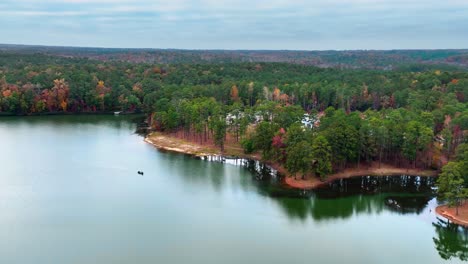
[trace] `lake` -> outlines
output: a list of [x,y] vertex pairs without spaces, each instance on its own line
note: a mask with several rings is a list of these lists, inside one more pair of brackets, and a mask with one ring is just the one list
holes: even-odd
[[[285,188],[278,177],[256,162],[231,161],[224,163],[201,160],[178,154],[161,152],[143,141],[143,137],[135,133],[139,118],[132,116],[50,116],[46,117],[2,117],[0,121],[0,263],[265,263],[461,263],[468,258],[468,231],[436,218],[434,208],[438,203],[433,194],[434,179],[414,177],[363,177],[339,181],[313,192]],[[145,175],[136,174],[140,169]]]

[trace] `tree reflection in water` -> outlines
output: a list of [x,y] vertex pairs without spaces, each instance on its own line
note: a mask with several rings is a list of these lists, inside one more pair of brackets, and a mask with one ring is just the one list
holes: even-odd
[[315,192],[319,198],[333,198],[350,196],[355,195],[368,195],[384,193],[399,193],[420,195],[422,194],[429,195],[433,194],[434,178],[430,177],[409,176],[403,175],[401,176],[367,176],[336,180],[328,184],[322,188],[317,189]]
[[336,218],[341,219],[350,217],[354,214],[365,213],[378,213],[386,208],[392,211],[400,213],[420,213],[427,207],[428,203],[434,196],[433,188],[435,181],[433,177],[403,176],[365,176],[336,180],[312,191],[292,189],[282,185],[282,176],[268,166],[256,161],[244,160],[244,166],[254,174],[255,182],[260,193],[267,196],[277,198],[276,200],[288,215],[289,217],[304,220],[309,216],[317,220],[323,220]]
[[425,195],[419,196],[389,196],[385,198],[385,205],[390,209],[397,212],[404,213],[413,213],[420,214],[425,209],[432,197]]
[[[281,198],[277,200],[280,205],[290,218],[297,219],[304,221],[311,217],[316,221],[326,221],[336,219],[345,219],[358,214],[367,214],[378,213],[386,209],[403,214],[410,213],[420,214],[427,206],[430,200],[434,198],[434,178],[430,178],[407,176],[393,177],[360,177],[335,181],[313,192],[309,198],[305,200],[300,191],[298,196],[303,198],[298,199],[291,198],[291,193],[287,193],[288,198]],[[438,219],[437,223],[433,223],[436,235],[433,239],[435,247],[443,259],[448,260],[457,258],[463,261],[468,261],[468,228],[464,228],[444,220]]]
[[399,213],[421,213],[434,196],[433,188],[435,181],[433,177],[403,176],[365,176],[336,180],[314,190],[301,190],[290,188],[284,185],[283,176],[269,166],[261,162],[247,159],[223,159],[207,156],[205,160],[227,163],[238,166],[242,166],[252,173],[254,179],[249,183],[256,186],[258,192],[262,195],[274,198],[291,218],[304,219],[310,216],[317,220],[337,218],[346,218],[358,213],[378,213],[386,208]]
[[[257,161],[247,160],[239,160],[235,162],[228,160],[221,161],[243,166],[252,172],[253,179],[244,179],[239,183],[247,188],[252,185],[261,195],[271,197],[279,205],[290,219],[305,221],[311,218],[315,221],[328,221],[338,219],[346,219],[359,214],[378,214],[385,210],[405,214],[421,214],[435,196],[434,189],[435,178],[429,177],[405,176],[366,176],[337,180],[313,191],[299,190],[284,186],[282,176],[268,166]],[[468,230],[457,225],[438,219],[438,223],[433,223],[436,235],[433,239],[435,247],[443,259],[448,260],[457,258],[463,261],[468,261]]]
[[430,200],[435,196],[432,188],[434,185],[434,179],[414,176],[398,176],[380,177],[365,176],[334,181],[318,189],[309,192],[287,189],[282,190],[276,189],[269,193],[270,196],[282,197],[277,201],[287,214],[292,218],[298,218],[304,221],[308,215],[315,220],[340,219],[348,218],[354,215],[363,213],[368,214],[381,212],[385,209],[404,214],[409,213],[414,213],[419,214],[426,208]]
[[434,244],[441,257],[446,260],[449,260],[453,258],[457,258],[463,261],[468,261],[468,228],[464,228],[457,225],[441,219],[438,219],[438,223],[433,223],[436,233],[436,237],[433,237]]

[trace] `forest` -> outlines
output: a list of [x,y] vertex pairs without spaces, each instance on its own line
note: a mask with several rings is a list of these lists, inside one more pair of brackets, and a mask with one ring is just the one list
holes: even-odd
[[15,45],[0,44],[0,52],[18,54],[40,54],[68,58],[84,58],[102,61],[119,61],[135,63],[174,64],[178,63],[187,64],[206,64],[256,62],[280,62],[315,66],[325,68],[351,68],[387,70],[398,69],[415,69],[432,68],[436,66],[440,69],[466,69],[468,65],[468,49],[412,50],[353,50],[337,51],[333,50],[317,51],[285,50],[190,50],[168,49],[144,49],[110,48],[74,47]]
[[246,153],[261,153],[262,159],[281,164],[292,175],[304,177],[315,176],[324,179],[331,173],[357,166],[368,166],[373,162],[390,164],[400,167],[442,170],[444,175],[457,170],[463,186],[468,187],[468,175],[460,172],[468,163],[465,144],[468,127],[468,72],[458,69],[449,69],[444,66],[411,66],[390,70],[337,68],[333,67],[325,68],[293,63],[263,62],[209,63],[178,63],[166,64],[136,63],[117,60],[98,60],[77,56],[71,58],[41,53],[0,51],[0,115],[20,115],[127,112],[148,114],[152,128],[165,133],[169,133],[200,144],[213,144],[223,150],[227,142],[241,145]]

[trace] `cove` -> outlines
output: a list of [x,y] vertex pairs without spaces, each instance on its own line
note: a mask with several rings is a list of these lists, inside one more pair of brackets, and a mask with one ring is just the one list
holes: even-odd
[[[250,161],[227,161],[223,163],[195,159],[188,156],[162,152],[143,141],[143,137],[135,133],[140,118],[130,116],[52,116],[48,117],[1,117],[0,122],[0,263],[464,263],[468,258],[468,234],[467,230],[438,219],[433,209],[438,203],[433,194],[433,179],[420,177],[358,177],[333,182],[314,191],[293,190],[281,185],[280,177],[261,164]],[[145,175],[136,174],[140,169]]]

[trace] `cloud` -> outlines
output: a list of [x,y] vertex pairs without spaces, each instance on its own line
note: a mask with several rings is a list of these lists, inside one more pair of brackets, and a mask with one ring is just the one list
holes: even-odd
[[468,1],[460,0],[328,0],[318,1],[296,0],[227,0],[89,0],[3,0],[0,4],[0,33],[4,42],[31,44],[139,47],[182,48],[241,48],[262,49],[271,47],[285,49],[320,49],[391,48],[395,47],[420,48],[468,47]]

